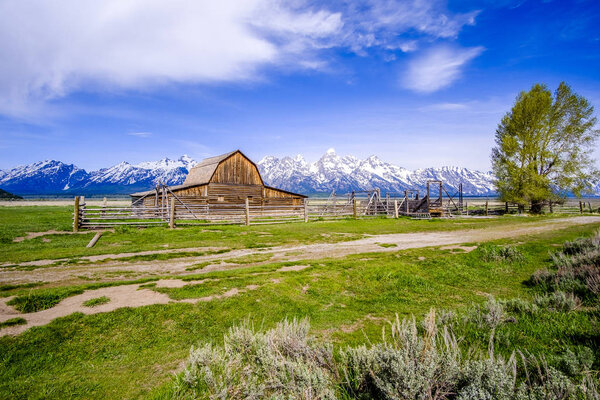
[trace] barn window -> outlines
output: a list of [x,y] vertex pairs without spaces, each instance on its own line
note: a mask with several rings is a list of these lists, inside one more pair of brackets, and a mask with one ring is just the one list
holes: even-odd
[[224,196],[218,196],[218,202],[224,202]]

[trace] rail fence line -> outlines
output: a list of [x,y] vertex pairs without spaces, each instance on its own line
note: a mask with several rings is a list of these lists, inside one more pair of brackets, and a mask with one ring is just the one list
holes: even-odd
[[[152,207],[144,206],[86,206],[84,197],[76,197],[73,218],[73,231],[81,229],[109,228],[120,226],[168,226],[172,228],[176,226],[241,224],[250,225],[303,222],[351,218],[358,219],[378,217],[398,218],[403,215],[415,218],[431,218],[423,213],[406,213],[402,198],[388,198],[374,202],[368,198],[340,198],[335,201],[328,199],[306,199],[302,205],[251,205],[248,200],[239,204],[188,204],[171,201],[167,204]],[[446,216],[471,215],[492,215],[517,214],[525,211],[516,205],[485,201],[485,203],[473,205],[465,204],[461,209],[450,202],[441,205]],[[548,204],[544,206],[544,212],[559,214],[579,214],[600,212],[600,203],[584,202],[580,201],[561,204]]]

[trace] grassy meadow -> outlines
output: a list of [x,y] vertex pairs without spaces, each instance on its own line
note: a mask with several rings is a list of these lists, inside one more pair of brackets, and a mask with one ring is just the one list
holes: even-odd
[[[236,269],[200,273],[201,265],[175,277],[191,283],[182,287],[159,287],[156,281],[174,277],[170,275],[137,275],[131,279],[43,283],[0,282],[0,297],[24,313],[49,309],[67,297],[103,287],[136,284],[179,301],[215,296],[212,300],[193,303],[174,302],[88,315],[79,312],[13,336],[0,336],[0,398],[35,399],[176,398],[172,387],[185,368],[191,347],[209,343],[223,345],[223,337],[232,327],[250,323],[259,331],[271,329],[284,319],[309,318],[311,335],[318,341],[332,343],[334,355],[346,347],[382,343],[382,329],[397,316],[423,318],[432,309],[450,311],[462,322],[453,325],[465,354],[487,353],[490,343],[489,329],[480,327],[473,319],[460,319],[490,301],[490,296],[505,301],[519,298],[527,302],[548,291],[550,286],[531,283],[536,271],[554,268],[556,261],[551,255],[560,250],[564,242],[591,236],[600,228],[600,222],[482,244],[474,250],[427,248],[357,254],[341,257],[288,262],[269,262],[269,248],[274,246],[347,241],[377,234],[444,231],[495,227],[503,229],[543,221],[550,217],[501,217],[489,219],[416,220],[402,219],[347,220],[283,225],[200,227],[170,230],[164,228],[120,229],[105,233],[94,248],[85,248],[94,233],[70,234],[70,207],[0,207],[0,271],[28,271],[20,263],[44,259],[63,261],[40,267],[47,269],[79,263],[84,256],[181,248],[176,257],[190,257],[211,251],[222,251],[221,257],[239,265]],[[594,299],[583,298],[578,306],[561,312],[523,313],[494,327],[494,351],[507,358],[517,349],[545,360],[554,367],[565,370],[565,354],[586,355],[592,371],[600,370],[600,313]],[[132,269],[138,261],[170,262],[171,253],[127,257],[123,269]],[[265,251],[247,257],[229,258],[227,251],[246,248]],[[14,238],[51,230],[65,232],[14,242]],[[108,297],[94,297],[85,306],[92,309],[111,302]],[[235,289],[241,290],[230,298],[222,294]],[[5,327],[23,323],[15,318]],[[184,250],[191,248],[213,248],[209,250]]]

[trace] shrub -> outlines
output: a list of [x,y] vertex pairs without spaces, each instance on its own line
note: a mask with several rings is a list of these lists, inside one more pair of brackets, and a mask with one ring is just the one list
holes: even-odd
[[493,330],[501,323],[505,315],[503,304],[499,302],[490,294],[487,301],[481,305],[477,304],[471,307],[465,314],[463,318],[463,322],[475,322],[479,328],[484,328],[486,327]]
[[594,353],[590,348],[583,346],[575,349],[575,351],[568,349],[558,358],[557,363],[560,369],[567,374],[571,376],[576,376],[585,374],[590,370],[594,361]]
[[460,351],[456,339],[445,326],[440,333],[435,323],[435,314],[432,310],[426,318],[424,333],[420,335],[414,318],[400,321],[397,315],[391,326],[391,340],[368,348],[364,346],[349,348],[341,353],[344,380],[343,391],[356,397],[364,393],[374,398],[396,399],[443,398],[454,391],[454,383],[460,378]]
[[580,304],[580,300],[575,296],[571,293],[567,293],[560,291],[552,293],[546,295],[538,296],[534,297],[533,305],[545,310],[552,311],[557,311],[568,312],[573,310],[577,308]]
[[[498,399],[513,400],[572,399],[598,399],[599,395],[589,371],[595,356],[589,348],[583,347],[567,352],[557,360],[560,370],[547,365],[546,359],[514,353],[506,359],[495,354],[491,346],[487,355],[464,351],[448,326],[438,323],[435,311],[431,310],[422,323],[418,324],[414,317],[400,320],[398,316],[383,333],[384,342],[370,346],[349,347],[340,351],[338,359],[334,359],[331,345],[319,344],[308,334],[309,326],[306,320],[284,321],[265,333],[257,332],[248,324],[230,329],[225,336],[223,346],[204,345],[197,349],[192,348],[188,366],[182,374],[178,375],[166,397],[174,399],[256,399],[260,398],[283,399],[440,399]],[[496,315],[503,304],[490,298],[486,307]]]
[[208,399],[217,398],[240,399],[276,398],[295,399],[334,399],[336,374],[331,347],[318,344],[308,334],[309,324],[306,320],[290,322],[286,320],[278,324],[275,328],[264,333],[256,332],[249,324],[231,328],[225,336],[223,347],[216,347],[209,344],[191,350],[189,364],[180,378],[176,380],[172,398],[191,398]]
[[502,303],[504,307],[507,312],[512,313],[519,315],[528,314],[533,314],[538,313],[539,309],[537,305],[529,301],[519,298],[513,298],[515,299],[504,300]]
[[597,303],[600,293],[600,236],[597,234],[590,238],[581,238],[564,244],[562,251],[552,255],[553,270],[537,270],[529,280],[530,284],[538,287],[543,291],[561,291],[573,293],[580,297],[587,303]]
[[514,246],[509,245],[505,246],[502,246],[490,244],[486,244],[479,247],[478,249],[481,254],[482,259],[487,262],[520,262],[524,260],[523,254]]

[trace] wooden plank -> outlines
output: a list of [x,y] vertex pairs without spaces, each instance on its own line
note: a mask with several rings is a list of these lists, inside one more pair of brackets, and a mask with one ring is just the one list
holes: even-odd
[[95,234],[95,235],[91,240],[86,247],[89,248],[93,247],[98,241],[104,232],[100,231]]

